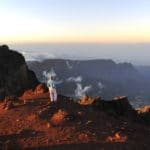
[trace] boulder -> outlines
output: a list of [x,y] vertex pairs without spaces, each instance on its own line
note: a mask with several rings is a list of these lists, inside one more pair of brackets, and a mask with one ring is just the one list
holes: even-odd
[[67,117],[68,113],[64,110],[59,109],[56,113],[54,113],[50,120],[52,125],[56,126],[61,125],[65,122],[65,118]]
[[42,94],[49,91],[48,90],[48,89],[45,84],[41,83],[38,85],[37,86],[34,91],[36,95],[37,94]]
[[81,100],[80,99],[79,104],[84,105],[91,105],[97,101],[97,100],[102,99],[100,97],[96,97],[96,98],[89,97],[86,95],[84,96],[83,96]]
[[150,105],[146,106],[145,107],[136,109],[136,110],[138,114],[139,118],[137,119],[141,120],[139,121],[147,125],[150,125]]
[[114,114],[114,113],[121,116],[134,117],[136,114],[136,112],[132,107],[129,102],[127,97],[126,96],[116,97],[112,100],[102,100],[101,97],[92,98],[85,96],[79,101],[79,104],[84,105],[90,105],[95,109],[101,111],[105,111],[110,112]]

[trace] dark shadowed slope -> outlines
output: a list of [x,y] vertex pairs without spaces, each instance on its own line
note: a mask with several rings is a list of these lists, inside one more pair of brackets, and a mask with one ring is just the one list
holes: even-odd
[[4,45],[2,46],[0,46],[0,82],[0,100],[3,100],[5,96],[14,95],[18,95],[22,93],[25,90],[29,88],[34,88],[38,83],[38,81],[33,71],[29,70],[25,61],[24,57],[19,53],[15,51],[9,49],[8,46]]

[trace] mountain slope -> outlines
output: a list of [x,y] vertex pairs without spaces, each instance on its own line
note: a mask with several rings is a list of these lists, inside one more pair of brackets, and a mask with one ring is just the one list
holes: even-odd
[[[131,117],[135,111],[129,103],[124,104],[123,115],[118,112],[119,108],[111,109],[118,103],[127,102],[124,98],[122,99],[114,100],[110,103],[106,101],[95,99],[90,99],[87,101],[92,103],[87,104],[86,100],[82,98],[82,104],[75,103],[71,98],[59,95],[57,103],[53,104],[47,105],[48,99],[48,93],[38,93],[33,92],[30,96],[25,94],[24,96],[19,98],[19,101],[14,102],[14,108],[7,111],[2,109],[2,104],[0,104],[0,140],[3,145],[9,149],[32,150],[36,149],[43,150],[41,149],[62,150],[77,150],[87,149],[100,150],[98,149],[113,150],[132,150],[130,149],[142,150],[143,149],[148,150],[149,148],[150,129],[149,126],[143,126],[136,118],[136,116]],[[26,98],[26,103],[24,104],[23,102]],[[100,105],[96,105],[98,101]]]
[[17,95],[18,95],[22,93],[25,90],[32,87],[33,89],[38,83],[38,81],[33,71],[29,70],[25,61],[24,57],[19,53],[15,51],[9,49],[8,46],[4,45],[2,46],[0,46],[0,69],[1,67],[0,76],[0,100],[2,100],[6,97],[4,96]]

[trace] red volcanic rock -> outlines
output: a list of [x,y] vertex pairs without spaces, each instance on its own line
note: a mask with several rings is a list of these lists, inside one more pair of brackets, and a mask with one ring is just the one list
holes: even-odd
[[142,108],[139,108],[136,110],[138,114],[140,117],[140,121],[145,124],[148,125],[150,125],[150,105],[146,106]]
[[[40,94],[45,98],[39,98],[38,94],[31,97],[33,99],[32,102],[27,105],[22,104],[19,100],[17,103],[14,99],[14,108],[8,111],[3,110],[0,102],[0,141],[5,144],[8,140],[12,142],[7,144],[8,148],[6,149],[18,149],[22,150],[29,149],[35,150],[33,149],[72,150],[81,150],[85,149],[90,150],[90,149],[95,150],[101,149],[110,150],[120,150],[125,149],[129,150],[133,149],[140,150],[144,149],[147,150],[149,149],[149,145],[150,133],[149,135],[150,127],[148,126],[144,126],[139,122],[129,118],[123,115],[117,114],[117,112],[115,116],[110,113],[109,112],[112,106],[112,111],[116,111],[114,110],[116,103],[121,101],[120,99],[114,100],[110,103],[104,103],[104,100],[98,100],[94,101],[91,105],[82,105],[72,100],[68,97],[60,95],[58,97],[58,101],[55,103],[48,104],[48,100],[47,93]],[[95,109],[96,106],[100,109]],[[101,101],[103,105],[100,106]],[[126,106],[124,109],[125,112],[125,108],[129,109]],[[32,90],[31,93],[35,93]],[[128,113],[133,112],[127,111]],[[104,109],[101,107],[104,106]],[[95,105],[98,103],[99,105]]]
[[31,100],[31,101],[35,99],[44,98],[48,98],[49,97],[49,93],[47,92],[48,90],[45,84],[41,83],[42,84],[38,84],[34,90],[32,89],[30,89],[26,90],[20,98],[20,99],[24,101],[24,103],[28,103],[26,102],[29,101]]
[[22,96],[25,97],[33,96],[34,95],[34,91],[31,89],[27,90],[26,90]]
[[116,97],[112,100],[106,101],[107,100],[102,100],[101,97],[92,98],[87,96],[84,96],[79,102],[79,104],[84,105],[89,105],[98,110],[102,111],[106,111],[112,113],[116,113],[118,115],[126,115],[128,117],[132,117],[133,115],[133,118],[136,112],[135,111],[130,104],[126,96]]
[[62,125],[65,121],[65,119],[68,114],[66,111],[60,109],[54,114],[53,115],[50,120],[52,125],[58,126],[56,125]]
[[139,114],[144,113],[149,113],[150,111],[150,105],[146,106],[142,108],[138,108],[136,109]]
[[38,117],[41,119],[48,119],[52,113],[50,110],[50,106],[48,105],[49,106],[45,107],[38,111]]
[[96,100],[101,98],[99,97],[95,98],[89,97],[85,95],[86,96],[83,96],[81,100],[80,99],[79,104],[84,105],[91,105],[96,101],[98,101]]
[[41,83],[42,84],[37,85],[34,91],[36,95],[37,94],[42,94],[46,92],[48,92],[48,87],[47,89],[46,85]]
[[8,110],[14,107],[13,103],[15,100],[19,100],[14,96],[9,96],[5,97],[3,108],[6,110]]
[[106,140],[106,142],[126,142],[127,141],[127,137],[125,136],[120,135],[120,133],[116,132],[118,133],[114,133],[116,134],[112,136],[108,136]]
[[23,99],[24,104],[26,104],[28,100],[33,98],[35,94],[33,90],[34,89],[28,89],[30,90],[26,90],[20,98],[22,101]]

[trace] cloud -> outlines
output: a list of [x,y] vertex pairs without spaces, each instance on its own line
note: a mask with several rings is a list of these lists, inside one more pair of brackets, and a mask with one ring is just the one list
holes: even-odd
[[47,80],[51,78],[51,76],[57,76],[57,75],[53,68],[52,67],[50,71],[43,71],[43,75],[45,78]]
[[67,79],[65,80],[68,82],[82,82],[82,76],[78,76],[76,77],[70,77]]
[[105,87],[99,80],[98,85],[99,89],[99,93],[102,93],[102,89]]
[[82,84],[78,83],[77,84],[77,88],[75,90],[75,96],[79,98],[83,97],[84,95],[88,95],[87,94],[92,88],[92,86],[90,85],[83,87],[82,88]]
[[72,69],[73,67],[74,66],[70,64],[68,60],[67,59],[66,64],[69,69]]
[[[52,67],[50,71],[43,71],[43,78],[44,76],[43,81],[44,82],[46,83],[48,79],[49,80],[51,77],[52,76],[58,77],[57,76],[57,75],[54,69]],[[57,84],[61,84],[65,81],[61,80],[58,80],[58,79],[57,77],[55,81],[56,83]]]
[[74,94],[76,98],[81,98],[83,96],[88,94],[88,92],[92,90],[92,86],[90,85],[83,87],[81,83],[83,79],[82,80],[82,76],[78,76],[76,77],[68,77],[70,78],[66,79],[66,82],[75,82],[76,84],[76,89],[74,90]]
[[98,82],[98,87],[101,89],[105,88],[104,87],[104,85],[100,82]]
[[39,62],[44,60],[47,59],[53,59],[57,57],[53,54],[48,52],[43,52],[29,51],[20,51],[24,57],[25,57],[26,61],[39,61]]

